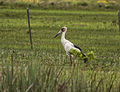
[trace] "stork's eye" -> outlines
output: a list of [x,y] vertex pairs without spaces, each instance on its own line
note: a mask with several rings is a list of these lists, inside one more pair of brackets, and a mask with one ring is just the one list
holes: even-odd
[[60,29],[62,30],[63,33],[65,30],[65,28]]

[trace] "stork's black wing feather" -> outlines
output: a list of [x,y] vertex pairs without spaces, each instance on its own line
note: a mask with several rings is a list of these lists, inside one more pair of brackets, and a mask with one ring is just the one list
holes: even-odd
[[75,45],[73,46],[78,49],[79,49],[82,55],[85,56],[83,53],[81,48]]
[[[81,54],[85,57],[86,57],[85,54],[83,54],[82,49],[79,47],[75,45],[74,46],[74,47],[80,50]],[[84,63],[86,63],[88,59],[86,58],[84,59]]]

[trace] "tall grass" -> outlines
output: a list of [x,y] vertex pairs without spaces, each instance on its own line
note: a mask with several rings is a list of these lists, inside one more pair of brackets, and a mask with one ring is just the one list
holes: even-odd
[[[120,82],[119,72],[111,71],[104,71],[99,68],[93,68],[88,70],[86,65],[82,64],[77,64],[76,67],[70,67],[68,63],[68,65],[64,65],[62,60],[60,59],[56,61],[53,60],[59,55],[57,55],[52,57],[50,53],[48,56],[48,52],[44,52],[47,53],[47,56],[43,56],[45,55],[40,51],[39,52],[35,50],[29,51],[27,51],[27,52],[23,50],[21,51],[14,50],[9,50],[11,52],[9,52],[6,50],[2,50],[4,54],[5,51],[6,51],[8,52],[7,55],[1,63],[2,67],[1,68],[1,74],[0,79],[1,77],[0,86],[0,90],[6,92],[6,91],[15,92],[21,91],[31,92],[29,91],[36,92],[44,91],[49,92],[61,92],[65,91],[74,92],[102,92],[119,92],[120,90]],[[49,59],[49,58],[53,58],[54,59]],[[33,57],[34,55],[34,59]]]

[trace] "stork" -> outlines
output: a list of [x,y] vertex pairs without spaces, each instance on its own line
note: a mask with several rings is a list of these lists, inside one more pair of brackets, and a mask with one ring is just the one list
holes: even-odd
[[[55,38],[60,34],[62,33],[61,40],[61,42],[65,50],[67,55],[70,56],[70,65],[72,65],[73,58],[74,56],[69,53],[69,52],[71,48],[76,50],[80,52],[81,52],[82,55],[85,56],[82,51],[81,48],[75,45],[69,41],[65,39],[65,35],[67,31],[67,27],[62,27],[60,31],[56,34],[54,38]],[[88,60],[85,58],[84,61],[84,63]],[[74,61],[74,63],[75,63],[75,62]]]

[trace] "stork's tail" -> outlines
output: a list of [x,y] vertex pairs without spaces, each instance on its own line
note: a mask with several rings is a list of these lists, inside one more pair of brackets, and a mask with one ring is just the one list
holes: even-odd
[[75,49],[71,48],[69,52],[70,54],[74,55],[74,57],[79,59],[80,60],[84,60],[84,63],[86,63],[86,62],[91,60],[94,59],[94,52],[93,51],[89,52],[84,55],[80,52]]
[[85,58],[84,61],[85,64],[88,60],[88,58]]

